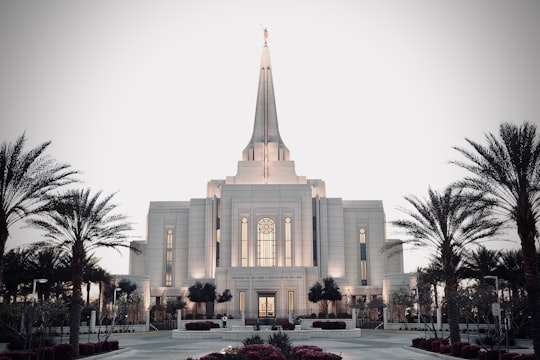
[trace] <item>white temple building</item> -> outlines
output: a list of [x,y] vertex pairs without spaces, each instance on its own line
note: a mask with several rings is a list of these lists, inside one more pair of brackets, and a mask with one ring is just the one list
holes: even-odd
[[129,271],[133,278],[145,279],[145,296],[151,304],[164,303],[166,298],[177,297],[187,301],[188,288],[197,281],[214,283],[219,294],[228,288],[233,296],[231,301],[220,305],[216,310],[237,317],[243,315],[247,318],[286,318],[292,314],[301,316],[319,312],[318,306],[308,300],[309,289],[317,282],[329,276],[335,280],[344,296],[336,305],[332,312],[339,313],[348,312],[347,304],[361,297],[367,298],[382,297],[385,274],[403,274],[403,254],[390,256],[382,250],[387,242],[383,204],[378,200],[347,200],[327,197],[324,181],[297,175],[290,152],[279,133],[269,49],[265,36],[260,69],[257,99],[252,135],[237,165],[236,174],[225,178],[208,182],[206,197],[180,201],[156,201],[149,204],[146,240],[132,242],[141,252],[140,256],[131,252]]

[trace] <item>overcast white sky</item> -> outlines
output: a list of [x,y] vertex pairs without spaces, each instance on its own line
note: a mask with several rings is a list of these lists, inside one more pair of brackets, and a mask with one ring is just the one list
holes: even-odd
[[[109,1],[43,1],[4,0],[0,1],[0,141],[13,141],[26,130],[28,148],[52,139],[49,154],[81,171],[85,186],[108,193],[119,191],[114,200],[134,224],[133,239],[144,239],[149,201],[205,198],[207,181],[236,174],[236,165],[252,133],[261,49],[263,44],[262,27],[268,28],[280,132],[296,164],[297,174],[326,181],[327,196],[353,200],[383,199],[388,222],[403,216],[395,209],[406,204],[402,197],[411,194],[424,197],[429,186],[440,190],[464,173],[447,162],[460,156],[451,146],[463,146],[465,136],[482,142],[485,132],[496,132],[501,121],[540,123],[540,2],[483,0],[443,1],[428,0],[326,1]],[[128,255],[109,251],[97,254],[103,258],[102,266],[113,273],[128,273]],[[39,239],[33,231],[13,229],[8,248]],[[427,262],[423,252],[406,252],[405,271],[411,271]],[[388,237],[397,237],[394,230],[388,226]]]

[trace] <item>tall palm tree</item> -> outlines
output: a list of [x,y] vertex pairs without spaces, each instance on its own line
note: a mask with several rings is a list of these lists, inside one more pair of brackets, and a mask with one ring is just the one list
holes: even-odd
[[69,190],[50,201],[49,211],[39,218],[31,219],[30,224],[39,229],[45,231],[45,237],[55,245],[65,249],[71,255],[72,294],[70,316],[70,343],[73,347],[72,357],[78,357],[79,349],[79,331],[81,314],[83,277],[85,260],[92,250],[101,247],[115,248],[120,247],[130,247],[126,242],[127,236],[125,232],[132,229],[131,224],[126,221],[127,216],[119,214],[111,214],[117,207],[110,202],[114,194],[101,198],[101,192],[91,195],[90,189],[81,189],[79,190]]
[[490,133],[485,135],[486,146],[469,139],[464,139],[473,149],[469,150],[458,147],[453,148],[465,156],[466,161],[451,162],[469,171],[472,175],[465,178],[461,185],[473,190],[487,194],[496,205],[495,210],[516,226],[522,249],[526,287],[531,315],[531,330],[536,358],[540,360],[540,276],[537,261],[537,250],[535,242],[539,234],[536,225],[540,220],[540,136],[536,135],[536,125],[526,122],[519,126],[509,123],[502,123],[499,128],[499,137]]
[[74,182],[72,175],[77,174],[66,164],[59,164],[44,153],[51,142],[49,141],[41,144],[27,152],[23,151],[26,140],[24,133],[13,143],[3,142],[0,148],[0,289],[3,281],[3,257],[10,227],[20,220],[44,211],[48,194],[62,186]]
[[431,248],[433,257],[440,259],[444,276],[445,288],[445,294],[450,332],[450,341],[455,342],[460,341],[459,324],[459,309],[457,305],[457,292],[456,259],[469,245],[481,240],[495,235],[500,227],[500,223],[491,216],[490,209],[481,195],[475,196],[461,189],[450,186],[440,193],[429,188],[427,199],[420,199],[414,196],[408,196],[404,198],[412,206],[412,210],[400,208],[408,217],[391,223],[411,238],[401,241],[415,246]]

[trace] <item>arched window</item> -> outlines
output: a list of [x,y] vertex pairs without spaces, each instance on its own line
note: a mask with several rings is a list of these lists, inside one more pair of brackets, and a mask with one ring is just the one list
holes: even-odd
[[267,266],[275,266],[275,224],[273,220],[268,218],[263,218],[258,222],[257,233],[257,265],[266,267]]

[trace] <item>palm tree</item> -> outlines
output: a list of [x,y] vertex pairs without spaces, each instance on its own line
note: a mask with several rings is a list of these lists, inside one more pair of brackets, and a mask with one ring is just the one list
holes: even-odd
[[485,146],[466,138],[466,142],[472,147],[471,151],[458,147],[453,148],[465,156],[467,161],[454,161],[453,163],[469,171],[472,175],[465,178],[461,185],[475,191],[485,193],[496,205],[495,210],[517,226],[518,235],[520,239],[523,257],[525,283],[531,315],[531,330],[536,358],[540,360],[540,276],[537,261],[537,251],[535,241],[539,234],[536,225],[540,219],[540,137],[536,135],[536,125],[526,122],[519,126],[508,123],[502,123],[499,128],[499,138],[490,133],[485,136],[487,142]]
[[71,257],[72,293],[70,316],[70,343],[73,347],[72,354],[74,358],[78,357],[79,349],[79,332],[82,302],[82,288],[85,258],[92,250],[101,247],[115,248],[120,247],[130,247],[126,244],[127,236],[125,232],[132,229],[131,224],[126,221],[127,216],[111,213],[116,209],[116,205],[110,202],[114,194],[101,198],[101,191],[92,196],[89,188],[79,190],[70,190],[51,200],[48,212],[44,214],[41,218],[31,219],[30,224],[39,229],[45,231],[45,237],[54,244],[68,251]]
[[86,283],[86,306],[90,306],[90,292],[92,283],[99,283],[103,281],[109,281],[110,277],[106,270],[99,266],[99,258],[88,254],[84,262],[83,273],[83,282]]
[[401,241],[415,246],[432,248],[433,255],[441,261],[445,285],[445,294],[450,332],[450,341],[455,342],[460,341],[459,324],[459,310],[457,304],[457,292],[456,259],[469,245],[497,234],[501,223],[491,217],[490,206],[481,195],[475,196],[461,189],[449,186],[441,193],[428,189],[428,199],[420,199],[414,196],[404,197],[413,208],[411,211],[403,208],[398,209],[406,214],[408,218],[390,222],[395,226],[403,230],[411,239]]
[[43,212],[46,208],[47,196],[53,191],[64,185],[74,182],[71,176],[77,173],[66,164],[59,164],[44,153],[51,142],[46,142],[24,153],[24,147],[26,140],[24,133],[13,143],[3,142],[0,148],[0,289],[3,281],[3,257],[10,227],[20,220]]
[[488,275],[496,275],[500,277],[499,271],[500,267],[500,263],[499,260],[501,256],[501,251],[499,250],[489,249],[482,245],[476,249],[464,253],[464,272],[466,278],[473,278],[477,280],[481,283],[484,282],[484,277]]

